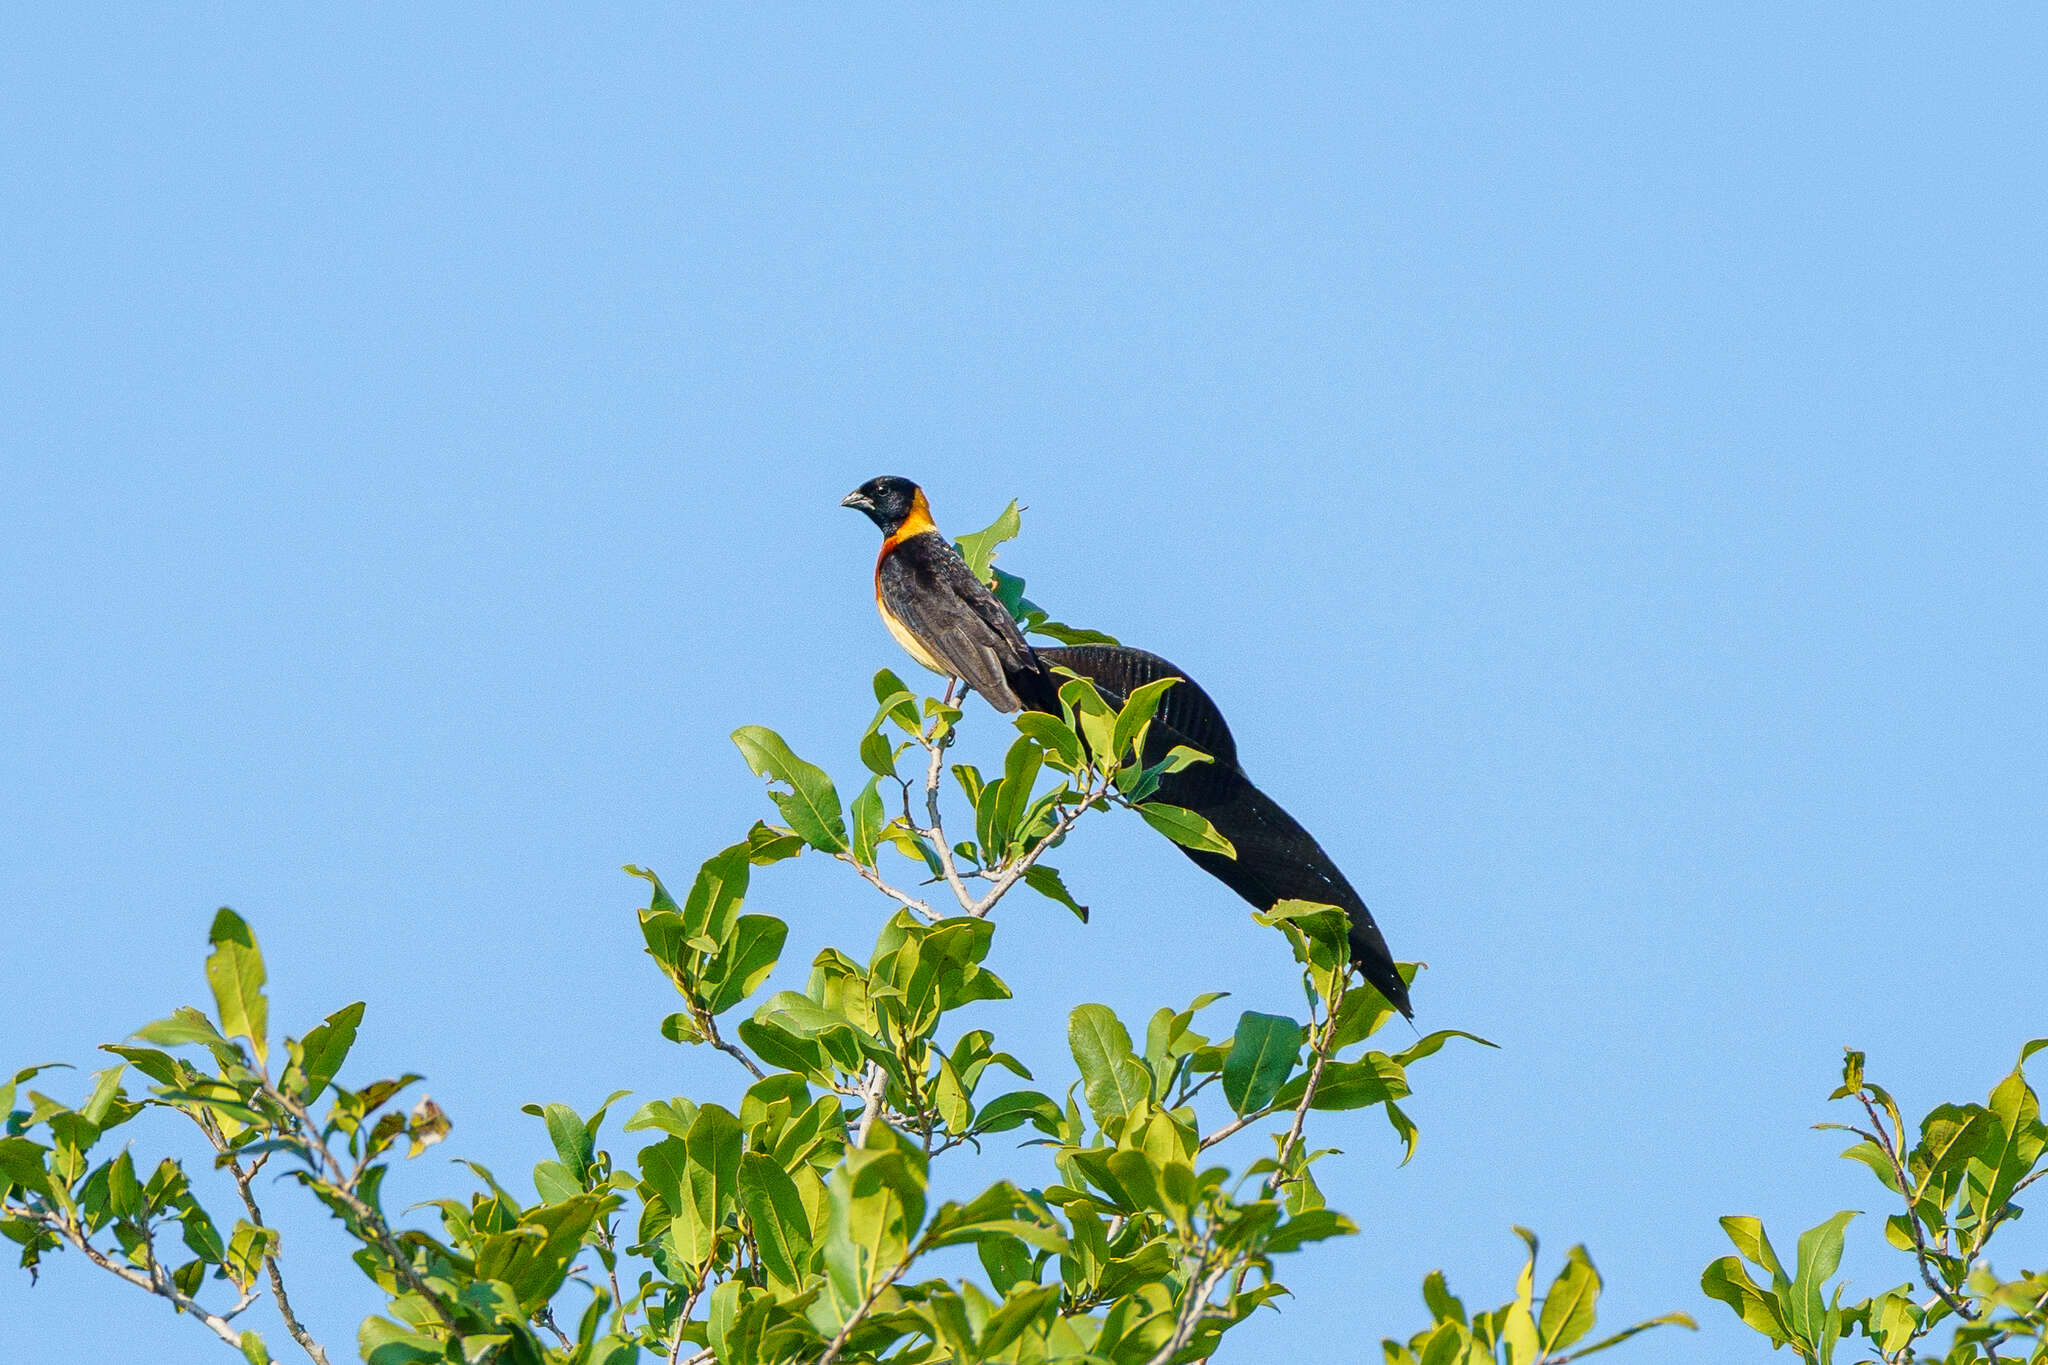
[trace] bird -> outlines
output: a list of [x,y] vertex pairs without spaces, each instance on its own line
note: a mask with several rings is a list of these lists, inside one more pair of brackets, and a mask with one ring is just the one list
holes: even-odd
[[924,491],[906,477],[881,476],[863,483],[840,504],[863,511],[884,534],[874,573],[877,608],[890,634],[920,665],[938,674],[960,679],[1002,713],[1014,713],[1024,709],[1058,712],[1058,681],[1024,637],[1010,613],[973,572],[950,541],[937,532]]
[[1289,899],[1333,905],[1347,913],[1352,964],[1406,1019],[1414,1018],[1408,990],[1382,934],[1359,894],[1311,834],[1244,774],[1233,735],[1218,705],[1186,672],[1157,654],[1118,643],[1033,647],[999,599],[936,528],[924,490],[906,477],[881,476],[864,483],[841,502],[866,514],[884,534],[874,578],[878,610],[890,634],[923,668],[960,680],[1004,714],[1027,710],[1059,715],[1060,669],[1090,680],[1111,705],[1121,706],[1136,689],[1166,677],[1178,680],[1162,695],[1139,760],[1156,764],[1178,745],[1204,753],[1211,759],[1162,776],[1150,799],[1203,815],[1235,849],[1235,856],[1177,845],[1193,862],[1259,910]]

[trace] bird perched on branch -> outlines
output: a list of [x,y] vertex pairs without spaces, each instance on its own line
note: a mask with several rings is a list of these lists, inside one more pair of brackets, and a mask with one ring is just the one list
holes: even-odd
[[1182,847],[1188,857],[1261,911],[1290,898],[1333,905],[1347,912],[1353,965],[1406,1017],[1413,1018],[1407,988],[1369,911],[1343,874],[1307,831],[1245,776],[1227,723],[1209,695],[1181,670],[1155,654],[1122,645],[1091,644],[1033,649],[1009,611],[936,528],[923,490],[906,478],[882,475],[863,484],[841,502],[866,514],[884,534],[875,574],[877,606],[890,633],[923,668],[960,680],[1005,714],[1025,709],[1060,715],[1058,667],[1090,680],[1112,705],[1120,705],[1140,686],[1169,676],[1180,680],[1163,695],[1147,736],[1142,762],[1156,763],[1178,744],[1209,755],[1212,761],[1163,775],[1152,799],[1199,813],[1232,843],[1236,856]]
[[1059,713],[1057,680],[1028,643],[1008,610],[996,599],[934,525],[924,491],[906,478],[884,476],[869,480],[842,500],[842,505],[863,511],[881,530],[884,537],[874,573],[877,607],[888,631],[921,666],[945,676],[959,678],[1001,712],[1013,713],[1025,708]]

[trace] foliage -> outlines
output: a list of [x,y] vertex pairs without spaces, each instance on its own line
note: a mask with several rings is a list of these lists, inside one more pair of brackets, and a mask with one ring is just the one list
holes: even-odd
[[1450,1293],[1442,1272],[1433,1272],[1424,1280],[1423,1297],[1435,1321],[1404,1344],[1390,1339],[1382,1343],[1385,1365],[1559,1365],[1601,1352],[1659,1325],[1696,1326],[1690,1315],[1674,1312],[1650,1319],[1586,1345],[1577,1345],[1593,1332],[1602,1281],[1583,1245],[1568,1251],[1565,1264],[1539,1301],[1534,1294],[1538,1241],[1534,1232],[1516,1227],[1528,1250],[1528,1258],[1517,1280],[1515,1299],[1487,1312],[1468,1313],[1464,1303]]
[[[1840,1267],[1847,1230],[1858,1212],[1842,1211],[1802,1234],[1788,1273],[1756,1217],[1727,1217],[1720,1222],[1740,1255],[1721,1257],[1703,1272],[1702,1287],[1776,1347],[1789,1344],[1802,1360],[1828,1365],[1838,1345],[1854,1332],[1885,1365],[1940,1361],[1947,1365],[2002,1362],[2048,1363],[2048,1273],[2024,1272],[2012,1280],[1996,1276],[1985,1258],[1994,1233],[2023,1212],[2014,1198],[2048,1172],[2048,1132],[2023,1066],[2048,1040],[2039,1038],[2022,1047],[2017,1065],[1991,1092],[1985,1104],[1940,1104],[1919,1120],[1915,1142],[1892,1095],[1864,1075],[1864,1053],[1846,1052],[1842,1082],[1829,1099],[1854,1101],[1869,1125],[1820,1123],[1858,1138],[1841,1155],[1867,1167],[1901,1209],[1885,1217],[1882,1233],[1892,1248],[1911,1255],[1924,1295],[1910,1281],[1861,1301],[1842,1303],[1843,1285],[1828,1285]],[[1950,1343],[1938,1351],[1929,1341],[1937,1326],[1953,1321]],[[1751,1277],[1749,1266],[1769,1278],[1768,1288]]]
[[[362,1325],[357,1348],[370,1365],[621,1365],[647,1357],[670,1362],[1079,1362],[1150,1365],[1206,1359],[1224,1335],[1288,1292],[1278,1275],[1299,1250],[1357,1227],[1323,1200],[1308,1130],[1314,1114],[1378,1107],[1409,1156],[1419,1132],[1403,1108],[1413,1067],[1468,1033],[1440,1030],[1398,1049],[1375,1046],[1393,1008],[1350,977],[1342,911],[1293,901],[1263,913],[1302,967],[1306,1016],[1216,1014],[1216,993],[1127,1021],[1099,1003],[1072,1008],[1065,1043],[1080,1079],[1062,1095],[1034,1088],[1032,1066],[955,1012],[1011,995],[988,963],[997,905],[1018,886],[1087,917],[1048,855],[1092,812],[1133,806],[1171,839],[1228,854],[1231,846],[1198,814],[1148,801],[1163,775],[1207,757],[1180,747],[1150,766],[1139,758],[1166,681],[1114,703],[1079,677],[1061,687],[1062,714],[1022,716],[998,774],[947,760],[960,713],[954,694],[921,698],[885,669],[874,678],[875,713],[856,745],[867,777],[848,803],[830,775],[758,725],[733,735],[778,815],[705,860],[677,893],[650,870],[639,922],[649,957],[678,993],[662,1035],[733,1059],[730,1091],[641,1102],[619,1128],[640,1146],[614,1154],[602,1134],[621,1091],[587,1115],[561,1103],[530,1105],[552,1151],[533,1170],[531,1199],[469,1162],[471,1188],[406,1215],[386,1211],[379,1194],[393,1160],[416,1157],[449,1134],[449,1120],[429,1098],[398,1104],[419,1076],[340,1084],[365,1008],[358,1002],[274,1046],[257,937],[232,910],[214,919],[206,968],[214,1010],[184,1008],[116,1045],[75,1108],[28,1087],[45,1068],[25,1068],[0,1088],[0,1226],[31,1273],[62,1248],[172,1304],[257,1365],[270,1348],[237,1320],[267,1288],[291,1337],[319,1365],[329,1358],[292,1310],[280,1241],[260,1209],[256,1177],[283,1172],[330,1211],[388,1306]],[[788,940],[783,921],[745,908],[756,871],[808,853],[840,864],[887,902],[871,952],[820,951],[803,988],[762,995]],[[1590,1327],[1597,1277],[1579,1249],[1538,1311],[1526,1271],[1515,1303],[1471,1321],[1434,1279],[1438,1324],[1389,1360],[1551,1362]],[[215,1154],[216,1175],[109,1150],[108,1135],[154,1110],[194,1124]],[[1035,1187],[999,1180],[958,1201],[934,1194],[934,1163],[967,1162],[948,1188],[971,1179],[973,1153],[1006,1134],[1042,1163]],[[1014,509],[968,547],[980,571],[1015,525]],[[203,1186],[226,1183],[241,1210],[231,1221],[202,1204]],[[1015,610],[1033,627],[1084,635],[1048,622],[1004,579]],[[941,820],[944,805],[966,813],[956,837]]]

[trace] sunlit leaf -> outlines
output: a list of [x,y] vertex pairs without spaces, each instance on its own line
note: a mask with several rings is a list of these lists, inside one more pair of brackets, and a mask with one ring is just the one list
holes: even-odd
[[750,724],[735,731],[732,738],[755,774],[786,785],[788,792],[771,790],[771,796],[794,832],[819,851],[835,854],[846,850],[845,824],[836,790],[823,770],[797,757],[779,735],[765,727]]

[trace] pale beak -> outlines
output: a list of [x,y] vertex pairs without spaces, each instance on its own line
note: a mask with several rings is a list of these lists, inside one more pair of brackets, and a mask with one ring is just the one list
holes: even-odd
[[872,510],[874,505],[871,499],[857,490],[847,495],[841,502],[840,506],[858,509],[863,511]]

